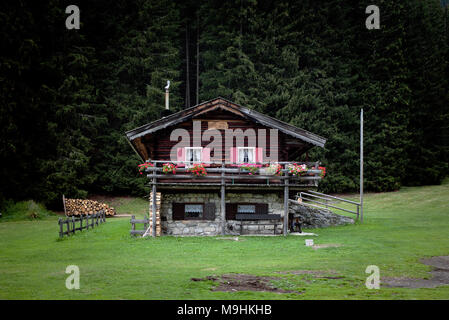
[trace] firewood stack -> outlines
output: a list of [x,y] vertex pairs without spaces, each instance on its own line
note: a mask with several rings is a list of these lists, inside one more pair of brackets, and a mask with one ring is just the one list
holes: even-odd
[[[157,191],[156,196],[156,236],[161,236],[161,222],[160,215],[161,197],[161,193]],[[150,220],[149,227],[150,229],[148,235],[152,236],[152,204],[153,200],[152,193],[150,193],[149,220]]]
[[65,203],[66,211],[67,216],[71,216],[90,215],[99,212],[100,210],[104,210],[106,216],[113,216],[117,213],[113,207],[109,207],[107,204],[98,202],[93,200],[75,199],[65,199]]

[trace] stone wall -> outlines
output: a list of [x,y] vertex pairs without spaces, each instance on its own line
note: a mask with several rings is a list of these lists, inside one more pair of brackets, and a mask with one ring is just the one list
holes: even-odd
[[[221,234],[222,226],[220,197],[218,193],[188,193],[166,194],[162,193],[161,210],[161,217],[162,233],[168,235],[217,235]],[[214,203],[216,208],[214,221],[210,220],[172,220],[172,202],[185,203],[193,202],[204,203]],[[279,214],[283,217],[283,199],[280,195],[275,193],[263,194],[239,193],[226,193],[225,203],[268,203],[268,214]],[[243,234],[274,234],[274,223],[276,223],[276,234],[282,233],[282,220],[276,220],[270,221],[265,220],[261,221],[243,221]],[[240,234],[240,221],[232,220],[225,220],[225,234]]]
[[327,209],[323,209],[315,208],[308,206],[296,203],[289,201],[289,212],[294,218],[298,217],[301,223],[303,228],[318,228],[341,225],[350,224],[354,224],[354,219],[341,215],[336,214]]

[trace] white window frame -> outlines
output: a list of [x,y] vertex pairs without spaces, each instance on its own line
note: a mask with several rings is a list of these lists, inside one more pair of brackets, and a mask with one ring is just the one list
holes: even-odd
[[[185,157],[184,155],[185,164],[187,165],[191,165],[195,163],[201,163],[202,159],[203,147],[184,147],[184,151]],[[197,161],[191,162],[190,159],[188,161],[188,150],[196,150],[194,149],[199,149],[200,151],[200,157],[199,161]]]
[[248,163],[256,163],[256,148],[254,147],[237,147],[237,163],[245,163],[247,162],[241,161],[240,160],[240,150],[243,149],[251,149],[253,152],[253,161]]

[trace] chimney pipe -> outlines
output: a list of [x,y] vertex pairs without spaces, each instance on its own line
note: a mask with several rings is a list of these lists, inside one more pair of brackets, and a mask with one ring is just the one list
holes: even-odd
[[165,88],[165,109],[168,110],[169,110],[169,94],[170,80],[167,80],[167,84]]

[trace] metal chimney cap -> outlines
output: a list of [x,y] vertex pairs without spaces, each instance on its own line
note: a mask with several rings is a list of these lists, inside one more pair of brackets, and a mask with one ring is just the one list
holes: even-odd
[[165,88],[167,91],[169,89],[170,85],[170,80],[167,80],[167,84]]

